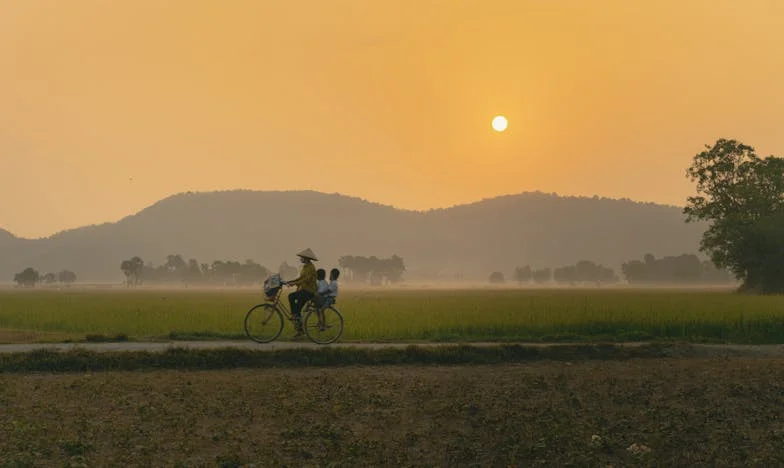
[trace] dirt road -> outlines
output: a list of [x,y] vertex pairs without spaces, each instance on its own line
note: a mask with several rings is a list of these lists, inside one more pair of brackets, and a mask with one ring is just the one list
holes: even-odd
[[[76,349],[97,352],[139,351],[162,352],[172,348],[205,349],[235,348],[253,350],[278,350],[300,348],[350,347],[371,349],[392,348],[402,348],[413,345],[424,346],[453,346],[461,343],[448,342],[438,343],[340,343],[325,346],[317,345],[307,341],[279,341],[267,344],[260,344],[248,341],[178,341],[156,342],[76,343],[40,343],[18,344],[0,344],[0,353],[21,353],[44,349],[56,351],[68,351]],[[784,345],[779,344],[763,345],[711,344],[673,344],[664,344],[667,356],[676,357],[784,357]],[[463,344],[485,347],[515,344],[523,346],[541,347],[578,345],[591,343],[511,343],[476,342]],[[627,343],[611,343],[617,346],[632,347],[652,344],[640,342],[631,342]]]

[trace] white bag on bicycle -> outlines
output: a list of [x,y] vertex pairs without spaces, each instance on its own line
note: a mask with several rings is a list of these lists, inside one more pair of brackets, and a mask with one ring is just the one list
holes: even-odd
[[264,282],[263,287],[265,295],[269,298],[274,298],[282,286],[282,281],[280,275],[274,274],[266,279]]

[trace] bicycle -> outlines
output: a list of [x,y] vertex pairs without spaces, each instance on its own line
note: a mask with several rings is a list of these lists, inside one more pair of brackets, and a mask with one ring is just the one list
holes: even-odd
[[[278,338],[282,332],[284,325],[284,317],[290,321],[296,326],[297,318],[293,316],[285,303],[280,301],[282,290],[282,284],[274,287],[269,290],[265,287],[267,295],[267,302],[255,305],[247,312],[244,321],[244,330],[250,340],[260,343],[269,343]],[[310,340],[317,344],[330,344],[338,340],[342,334],[344,325],[342,314],[334,307],[334,302],[329,300],[321,307],[316,306],[312,300],[308,300],[302,310],[302,323],[305,333]]]

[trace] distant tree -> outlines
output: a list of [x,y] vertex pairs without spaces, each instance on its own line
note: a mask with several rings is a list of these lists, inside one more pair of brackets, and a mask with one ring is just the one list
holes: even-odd
[[58,273],[58,281],[68,286],[69,286],[77,280],[77,276],[75,272],[65,269]]
[[717,283],[730,282],[729,273],[725,270],[719,270],[714,267],[711,262],[702,262],[695,254],[684,254],[677,256],[668,256],[658,259],[647,253],[643,261],[633,260],[622,264],[621,269],[622,273],[628,282],[632,284],[659,283],[693,284],[698,283]]
[[490,274],[489,279],[490,283],[495,284],[502,284],[506,281],[502,272],[497,271]]
[[388,281],[393,284],[401,283],[402,277],[405,271],[405,266],[402,256],[394,255],[390,258],[381,260],[380,268],[382,276]]
[[403,258],[395,254],[389,258],[379,258],[375,256],[368,257],[347,255],[339,258],[338,263],[343,270],[343,277],[346,281],[367,282],[374,285],[380,285],[386,282],[393,284],[403,281],[403,275],[406,269]]
[[207,263],[202,263],[200,266],[201,273],[203,278],[208,281],[212,281],[212,274],[211,265]]
[[521,285],[528,283],[532,280],[532,271],[529,265],[524,265],[526,266],[516,268],[515,270],[514,277],[520,286]]
[[623,275],[629,283],[640,283],[648,281],[648,268],[645,263],[638,260],[631,260],[633,261],[626,262],[622,264],[621,269]]
[[135,286],[141,283],[143,275],[145,271],[145,265],[142,259],[138,256],[134,256],[129,260],[122,261],[120,267],[126,277],[126,284],[129,286]]
[[201,283],[204,278],[200,265],[196,259],[190,259],[184,271],[183,276],[183,281],[188,284],[194,284]]
[[375,256],[372,256],[366,259],[363,257],[359,257],[365,265],[369,280],[370,284],[376,286],[382,285],[384,279],[383,275],[379,269],[381,265],[381,262],[379,258]]
[[554,269],[553,274],[553,280],[557,283],[562,283],[575,284],[577,281],[577,274],[575,266],[562,266]]
[[41,277],[38,271],[32,268],[33,267],[28,267],[21,272],[14,275],[14,282],[21,286],[26,287],[34,287],[39,281]]
[[240,265],[238,273],[238,283],[245,285],[261,284],[270,273],[265,267],[257,263],[252,260],[248,259],[244,264]]
[[338,263],[341,268],[343,272],[342,276],[345,281],[354,281],[354,274],[353,270],[354,260],[354,256],[346,255],[339,258]]
[[532,271],[532,277],[534,282],[538,284],[543,284],[551,281],[552,277],[552,270],[549,268],[545,268],[541,269]]
[[619,279],[612,268],[606,267],[587,260],[580,260],[575,265],[575,275],[578,282],[603,284],[615,283],[619,281]]
[[215,262],[214,260],[210,269],[210,274],[211,280],[215,283],[221,284],[225,285],[234,284],[234,280],[230,265],[223,261],[216,260]]
[[188,265],[180,254],[169,254],[164,264],[166,280],[171,282],[186,281],[186,277],[188,273]]
[[369,282],[372,269],[371,263],[372,259],[361,256],[354,256],[353,259],[351,268],[352,272],[352,277],[353,281],[362,282]]
[[619,280],[613,269],[595,263],[587,260],[580,260],[574,265],[560,267],[555,269],[553,273],[553,278],[555,282],[565,284],[589,283],[596,284],[609,284],[618,282]]
[[45,284],[53,284],[57,281],[57,277],[54,273],[48,272],[42,276],[41,281]]
[[764,158],[757,156],[753,148],[734,140],[719,139],[713,146],[706,146],[706,150],[696,155],[687,171],[688,178],[696,184],[697,195],[688,198],[684,213],[688,221],[705,221],[710,223],[701,240],[701,250],[709,255],[713,263],[720,268],[728,268],[741,281],[743,290],[765,293],[784,293],[784,158],[771,156]]

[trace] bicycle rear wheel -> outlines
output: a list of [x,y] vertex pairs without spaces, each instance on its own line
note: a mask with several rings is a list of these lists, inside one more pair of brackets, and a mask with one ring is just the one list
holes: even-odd
[[244,322],[244,329],[247,336],[252,340],[259,343],[267,343],[273,341],[281,334],[283,327],[283,318],[279,310],[271,304],[260,304],[251,308],[247,313]]
[[344,325],[343,318],[340,312],[336,309],[330,306],[321,310],[315,309],[311,309],[304,318],[304,325],[305,331],[309,339],[315,343],[320,344],[329,344],[338,340],[342,334]]

